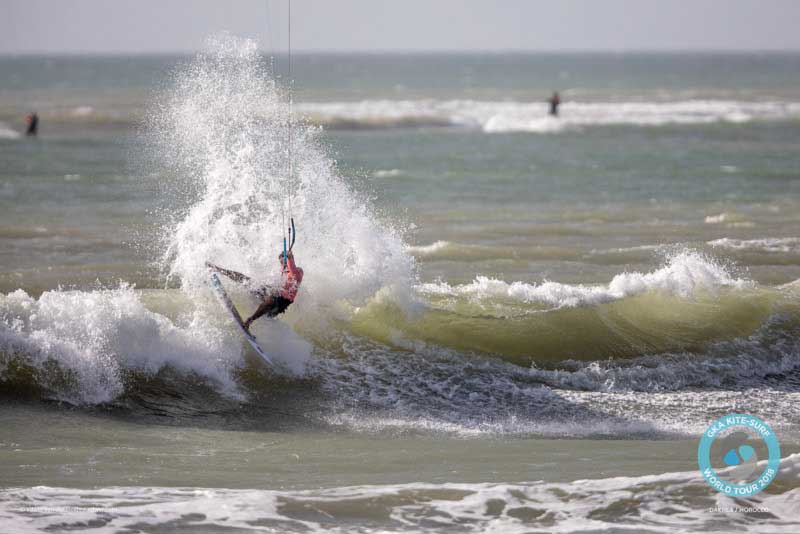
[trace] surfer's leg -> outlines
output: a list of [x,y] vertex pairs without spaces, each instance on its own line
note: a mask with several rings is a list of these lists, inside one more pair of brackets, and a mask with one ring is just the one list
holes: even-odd
[[234,281],[241,283],[245,283],[250,281],[250,277],[238,272],[222,268],[216,265],[206,261],[206,266],[215,271],[220,273]]
[[256,310],[244,323],[245,329],[249,329],[250,324],[257,319],[271,312],[273,308],[273,297],[267,297],[259,306]]

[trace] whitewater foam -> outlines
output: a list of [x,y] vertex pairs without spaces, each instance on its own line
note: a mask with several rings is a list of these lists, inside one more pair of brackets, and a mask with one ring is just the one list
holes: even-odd
[[704,220],[706,224],[724,224],[730,228],[747,228],[755,226],[753,222],[747,219],[744,215],[730,212],[723,212],[718,214],[706,216]]
[[125,374],[130,371],[154,373],[167,366],[184,373],[192,373],[208,379],[223,394],[239,396],[238,389],[231,376],[231,371],[242,363],[241,342],[224,329],[218,327],[216,318],[199,310],[188,314],[176,324],[165,317],[146,308],[137,293],[130,287],[124,286],[118,289],[87,291],[46,291],[37,300],[21,289],[0,297],[0,354],[5,372],[12,359],[37,370],[37,383],[56,398],[79,404],[109,402],[125,391]]
[[20,133],[4,124],[5,123],[0,122],[0,139],[18,139],[22,137]]
[[[796,501],[800,496],[800,455],[794,454],[780,460],[775,491],[763,492],[743,502],[710,490],[698,470],[557,482],[483,483],[422,483],[352,486],[307,490],[244,490],[217,488],[116,487],[87,490],[41,486],[30,488],[9,488],[0,492],[0,508],[7,526],[15,532],[28,533],[91,527],[96,533],[165,528],[198,531],[236,530],[241,532],[267,529],[285,532],[430,532],[432,528],[456,532],[501,532],[513,534],[540,530],[576,533],[630,531],[701,533],[709,529],[771,533],[794,533],[797,529]],[[729,513],[725,510],[746,507],[756,513]]]

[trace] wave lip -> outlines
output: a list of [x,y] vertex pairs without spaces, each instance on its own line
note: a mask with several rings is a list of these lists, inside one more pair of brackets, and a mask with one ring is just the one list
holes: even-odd
[[548,116],[546,104],[538,102],[489,101],[420,99],[416,100],[366,100],[355,102],[308,102],[297,105],[298,111],[314,123],[333,129],[367,129],[446,126],[479,129],[487,133],[529,132],[548,133],[584,127],[620,125],[655,127],[673,124],[704,124],[723,122],[735,124],[753,121],[793,120],[800,117],[800,104],[776,101],[760,102],[729,100],[691,100],[668,102],[564,102],[560,117],[556,118]]

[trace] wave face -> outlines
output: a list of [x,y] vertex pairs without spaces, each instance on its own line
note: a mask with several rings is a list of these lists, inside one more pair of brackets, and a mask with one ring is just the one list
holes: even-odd
[[[15,532],[44,531],[90,527],[97,532],[115,532],[131,530],[256,531],[265,527],[283,532],[428,532],[432,531],[521,533],[536,530],[579,533],[618,531],[621,523],[628,529],[657,533],[700,532],[709,524],[726,531],[750,530],[755,525],[759,532],[791,533],[797,530],[796,500],[800,497],[800,457],[796,454],[782,459],[779,468],[780,489],[739,500],[708,492],[705,482],[697,471],[586,480],[565,483],[471,484],[462,483],[359,486],[299,491],[122,487],[86,490],[42,486],[1,491],[0,506],[8,527]],[[736,507],[752,509],[751,513],[731,513],[727,510]]]
[[560,118],[549,117],[546,103],[534,102],[513,102],[462,100],[425,100],[367,100],[355,102],[305,103],[297,107],[310,121],[334,129],[374,129],[408,127],[427,127],[444,126],[477,129],[487,133],[527,132],[546,133],[597,126],[630,126],[653,127],[676,124],[743,123],[753,121],[781,121],[794,120],[800,117],[800,102],[760,102],[725,100],[692,100],[665,102],[587,102],[567,101],[562,104]]

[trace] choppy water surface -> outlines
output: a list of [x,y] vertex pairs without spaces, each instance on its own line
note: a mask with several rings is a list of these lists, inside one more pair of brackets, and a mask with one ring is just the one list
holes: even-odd
[[[221,36],[196,58],[0,58],[0,394],[1,516],[16,531],[323,531],[614,531],[624,526],[656,532],[720,530],[796,532],[799,506],[800,294],[799,59],[793,55],[580,56],[301,56],[297,61],[296,110],[303,119],[289,127],[282,61],[264,62],[251,44]],[[258,324],[253,330],[285,368],[277,375],[263,368],[245,346],[206,286],[206,259],[270,282],[278,276],[277,254],[289,213],[298,221],[297,258],[307,275],[298,301],[279,322]],[[710,421],[729,412],[751,412],[773,425],[782,444],[781,474],[769,489],[754,499],[731,500],[710,490],[696,469],[697,438]],[[43,117],[39,139],[21,137],[21,117],[32,108]],[[554,88],[562,91],[561,117],[548,118],[543,101]],[[710,508],[765,506],[770,513],[723,513]],[[229,287],[243,309],[254,305],[244,290]],[[286,179],[290,135],[297,174]]]

